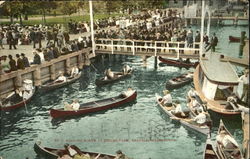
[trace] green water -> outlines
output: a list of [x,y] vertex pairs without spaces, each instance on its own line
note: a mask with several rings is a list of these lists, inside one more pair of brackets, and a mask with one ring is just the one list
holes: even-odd
[[[93,66],[84,68],[83,75],[80,80],[68,86],[45,94],[37,93],[32,100],[27,106],[28,112],[26,113],[24,108],[11,112],[1,112],[0,156],[2,156],[6,159],[23,159],[26,157],[39,159],[33,150],[34,143],[38,140],[42,141],[42,144],[49,147],[62,148],[64,143],[75,144],[83,150],[94,151],[112,154],[119,149],[129,156],[135,159],[201,159],[206,139],[204,135],[195,132],[184,127],[177,122],[171,121],[157,106],[155,99],[155,93],[162,94],[165,85],[165,81],[171,78],[187,71],[186,69],[180,69],[173,67],[158,67],[157,71],[154,68],[154,58],[149,58],[147,68],[142,67],[142,61],[140,57],[120,57],[119,55],[103,61],[95,62]],[[52,121],[48,113],[50,108],[60,108],[65,101],[69,102],[73,99],[78,98],[81,103],[110,97],[117,95],[129,87],[136,89],[138,95],[136,101],[118,108],[109,110],[72,119]],[[122,64],[128,64],[135,69],[132,77],[118,82],[114,84],[98,87],[95,84],[95,79],[100,77],[105,68],[111,67],[115,72],[121,70]],[[211,29],[216,31],[219,38],[218,49],[229,55],[237,55],[237,44],[228,44],[228,34],[237,36],[242,29],[248,31],[248,28],[240,27],[236,28],[232,27],[216,28]],[[228,117],[223,119],[230,132],[234,135],[239,143],[242,143],[241,119]],[[185,94],[192,86],[188,85],[184,87],[170,92],[175,100],[179,100],[185,105]],[[221,116],[211,113],[213,121],[213,137],[215,136]]]

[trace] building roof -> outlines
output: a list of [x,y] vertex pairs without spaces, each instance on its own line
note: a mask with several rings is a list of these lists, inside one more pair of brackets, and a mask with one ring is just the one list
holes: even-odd
[[218,82],[226,84],[237,84],[238,82],[238,76],[236,72],[233,68],[231,64],[227,61],[220,58],[221,54],[213,53],[208,53],[205,58],[201,58],[200,63],[202,69],[204,73],[209,80],[213,82]]

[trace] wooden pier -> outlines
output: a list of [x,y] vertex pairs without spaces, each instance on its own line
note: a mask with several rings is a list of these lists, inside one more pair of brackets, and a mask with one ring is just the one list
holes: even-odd
[[249,126],[249,113],[244,113],[242,116],[243,123],[242,127],[243,131],[243,142],[242,147],[243,145],[243,151],[244,159],[249,159],[250,157],[250,147],[249,134],[250,136],[249,131],[250,127]]
[[2,75],[0,75],[0,97],[4,97],[17,88],[22,87],[23,81],[23,80],[28,79],[32,80],[33,81],[35,86],[39,86],[45,82],[47,81],[56,79],[59,74],[59,71],[66,73],[70,73],[71,70],[73,66],[77,65],[80,69],[85,65],[89,65],[90,63],[89,58],[90,48],[86,49],[84,49],[76,52],[61,56],[57,58],[50,61],[46,61],[39,65],[30,65],[32,66],[24,69],[26,70],[21,70],[13,71],[9,73]]

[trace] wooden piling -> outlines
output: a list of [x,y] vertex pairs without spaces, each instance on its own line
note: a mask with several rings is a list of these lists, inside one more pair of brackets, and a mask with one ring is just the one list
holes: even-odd
[[18,72],[16,78],[14,78],[14,85],[15,89],[20,88],[18,87],[22,87],[23,80],[22,79],[21,73]]
[[156,69],[157,69],[158,63],[158,58],[159,57],[155,56],[154,67]]
[[40,86],[41,84],[41,71],[39,67],[37,67],[34,72],[34,85],[36,86]]
[[55,66],[53,63],[50,67],[50,78],[51,80],[55,80],[56,79]]
[[67,58],[65,64],[65,70],[67,71],[64,71],[68,74],[70,74],[71,70],[70,62],[70,58]]

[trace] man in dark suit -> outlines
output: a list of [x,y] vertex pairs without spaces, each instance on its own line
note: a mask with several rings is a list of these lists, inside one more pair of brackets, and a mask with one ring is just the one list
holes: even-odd
[[7,41],[9,45],[9,49],[11,50],[13,45],[14,49],[17,49],[15,45],[13,34],[12,30],[9,30],[7,33]]
[[38,32],[37,30],[35,37],[36,35],[36,41],[38,42],[39,46],[39,48],[42,48],[42,46],[41,42],[43,37],[42,33],[40,29],[38,29]]
[[16,71],[17,69],[16,65],[16,61],[12,58],[12,55],[7,56],[9,57],[9,59],[10,71]]
[[23,59],[21,59],[19,54],[16,54],[17,62],[17,69],[25,69],[25,67]]
[[25,67],[30,67],[29,61],[27,57],[26,57],[24,53],[21,53],[22,59]]
[[36,48],[35,44],[36,46],[36,34],[33,28],[32,27],[30,34],[30,38],[33,43],[33,48]]
[[34,55],[34,59],[32,64],[41,64],[41,59],[37,52],[35,51],[33,53]]

